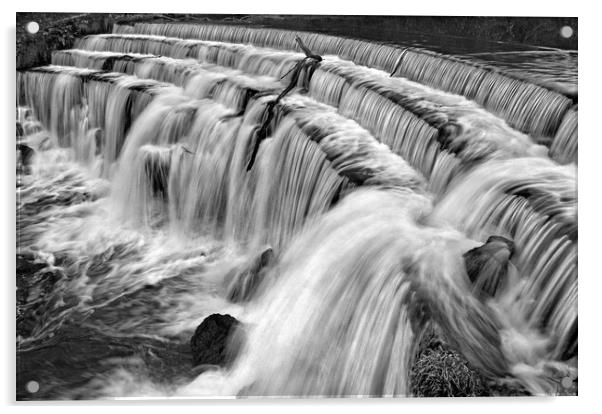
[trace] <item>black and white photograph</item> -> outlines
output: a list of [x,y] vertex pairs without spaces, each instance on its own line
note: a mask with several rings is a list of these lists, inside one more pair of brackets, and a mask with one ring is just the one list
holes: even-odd
[[15,198],[16,282],[10,320],[15,326],[15,402],[135,399],[281,399],[481,397],[518,398],[578,396],[578,58],[579,16],[520,15],[520,9],[504,15],[404,15],[402,5],[390,14],[347,14],[199,13],[200,3],[188,13],[170,13],[170,3],[163,4],[164,13],[62,12],[16,12],[15,101],[15,175],[9,178]]

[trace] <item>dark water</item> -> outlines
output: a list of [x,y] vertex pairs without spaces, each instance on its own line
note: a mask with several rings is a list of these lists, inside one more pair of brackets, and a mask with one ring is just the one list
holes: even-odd
[[541,47],[523,44],[504,42],[495,42],[471,38],[413,33],[408,33],[401,36],[394,44],[410,47],[416,47],[462,58],[468,61],[487,65],[522,79],[574,96],[577,92],[578,64],[578,52],[574,50],[567,50]]
[[[548,19],[542,18],[484,18],[474,17],[469,23],[461,18],[452,18],[416,17],[413,22],[407,17],[400,16],[411,24],[410,30],[393,17],[383,17],[371,16],[366,19],[358,16],[334,16],[314,17],[301,16],[293,21],[288,17],[271,17],[251,16],[238,23],[254,22],[270,27],[276,27],[290,29],[297,27],[301,30],[314,31],[410,47],[422,48],[493,66],[530,81],[572,94],[576,93],[578,64],[577,59],[577,19],[567,18]],[[536,27],[549,38],[547,42],[540,39],[519,36],[509,27],[522,25],[531,28]],[[568,39],[562,37],[559,32],[563,26],[571,27],[575,33]],[[461,27],[468,23],[470,30],[480,32],[480,36],[463,35]],[[431,26],[432,30],[418,30],[421,20],[426,25]]]

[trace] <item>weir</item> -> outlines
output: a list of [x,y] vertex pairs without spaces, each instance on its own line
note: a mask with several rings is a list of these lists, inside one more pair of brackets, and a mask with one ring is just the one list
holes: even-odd
[[[368,70],[338,59],[324,61],[313,74],[308,85],[303,85],[304,80],[300,80],[300,85],[309,89],[309,95],[317,100],[339,108],[341,114],[358,122],[428,178],[432,173],[438,177],[431,182],[431,191],[442,193],[458,168],[466,169],[482,159],[502,156],[535,155],[544,152],[523,135],[510,129],[501,121],[466,101],[450,95],[440,94],[416,84],[391,80],[381,72]],[[156,58],[151,56],[132,54],[126,55],[106,52],[96,53],[77,50],[56,52],[53,56],[53,62],[59,64],[69,64],[75,59],[85,59],[74,63],[81,66],[101,68],[109,58],[115,70],[173,83],[183,87],[202,70],[205,75],[197,78],[204,83],[208,82],[208,73],[224,72],[224,85],[237,83],[246,78],[219,66],[196,65],[189,60]],[[276,63],[272,51],[248,48],[239,52],[236,69],[254,74],[269,73],[278,79],[287,73],[294,62],[289,55],[280,54]],[[237,87],[247,90],[246,99],[251,94],[276,89],[276,78],[271,82],[265,76]],[[459,164],[455,168],[449,164]],[[231,78],[225,78],[229,72]],[[430,150],[424,150],[425,144]]]
[[[450,92],[460,94],[474,100],[496,114],[505,118],[510,125],[535,136],[553,137],[564,114],[572,104],[572,100],[558,92],[497,72],[495,68],[421,49],[382,44],[378,45],[369,42],[315,33],[306,33],[306,43],[311,49],[321,54],[332,54],[365,66],[372,67]],[[224,40],[231,43],[245,43],[278,49],[293,50],[299,49],[294,43],[294,32],[283,30],[212,25],[161,24],[138,23],[132,27],[116,25],[113,33],[131,33],[181,37],[208,40]]]
[[[215,393],[222,395],[327,396],[350,395],[389,396],[410,395],[409,372],[426,327],[433,323],[471,364],[491,381],[513,380],[533,393],[550,393],[554,386],[549,367],[568,373],[576,369],[571,359],[577,348],[577,109],[569,96],[477,63],[414,48],[380,44],[313,33],[298,33],[309,49],[323,58],[297,80],[290,71],[305,57],[294,38],[297,32],[236,26],[164,24],[143,24],[114,27],[114,33],[83,37],[72,49],[53,52],[51,65],[17,73],[18,119],[31,143],[42,125],[48,132],[54,151],[66,151],[68,160],[110,186],[109,193],[84,213],[70,207],[79,224],[105,222],[150,237],[170,237],[178,247],[198,242],[213,246],[196,259],[159,248],[158,255],[168,261],[165,269],[153,259],[123,274],[113,266],[103,281],[83,280],[81,308],[101,309],[117,299],[104,296],[123,285],[128,294],[166,279],[146,279],[160,268],[171,275],[173,258],[182,268],[206,255],[210,264],[171,277],[194,285],[174,290],[161,306],[184,298],[224,309],[233,309],[248,327],[232,369],[202,374],[185,386],[157,393],[180,395]],[[486,302],[474,294],[461,255],[494,234],[511,238],[516,247],[508,286]],[[218,296],[227,266],[211,256],[215,250],[230,260],[254,253],[267,244],[276,251],[277,262],[245,305],[228,305],[227,295]],[[78,255],[91,240],[74,247],[59,224],[33,222],[31,232],[46,235],[27,248],[62,246]],[[199,315],[175,324],[149,325],[147,335],[166,336],[189,331]],[[34,344],[55,327],[59,316],[24,340]],[[40,160],[33,174],[43,174],[48,165]],[[291,92],[275,100],[289,86]]]

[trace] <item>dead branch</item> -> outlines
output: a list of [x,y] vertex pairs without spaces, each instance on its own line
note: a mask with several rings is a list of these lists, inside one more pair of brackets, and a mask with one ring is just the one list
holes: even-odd
[[275,99],[267,103],[265,109],[263,122],[260,128],[256,131],[254,146],[250,159],[247,165],[247,172],[251,169],[253,165],[261,142],[268,136],[270,127],[274,114],[274,109],[281,99],[285,96],[298,85],[302,72],[305,71],[306,75],[306,83],[317,66],[323,59],[320,55],[314,54],[302,41],[297,35],[296,41],[304,52],[306,57],[297,62],[294,67],[285,74],[282,79],[292,72],[292,75],[288,85]]
[[311,58],[317,60],[318,62],[323,60],[321,56],[313,53],[303,42],[299,36],[296,36],[295,39],[300,47],[303,51],[305,54],[307,58]]

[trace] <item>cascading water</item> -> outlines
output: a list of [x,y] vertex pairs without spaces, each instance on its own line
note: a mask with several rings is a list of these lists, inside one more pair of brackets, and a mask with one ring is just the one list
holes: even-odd
[[[25,133],[20,142],[36,150],[30,173],[19,177],[18,225],[19,253],[24,266],[34,266],[38,287],[30,287],[18,307],[18,389],[42,373],[48,377],[35,398],[78,398],[155,395],[326,396],[411,396],[411,371],[421,340],[434,325],[458,352],[489,381],[513,383],[535,394],[555,393],[557,379],[576,376],[577,319],[577,216],[576,180],[577,112],[568,96],[483,65],[425,51],[304,32],[301,37],[313,52],[325,55],[317,65],[299,73],[296,64],[306,56],[298,51],[293,32],[213,25],[141,24],[115,27],[115,34],[89,36],[78,41],[74,50],[54,51],[51,65],[17,74],[17,119]],[[211,313],[228,313],[243,322],[231,344],[239,346],[235,361],[227,368],[190,368],[188,341],[195,327]],[[494,234],[512,238],[516,251],[505,287],[487,300],[475,294],[461,256]],[[276,252],[276,263],[269,266],[259,287],[242,303],[230,299],[236,276],[268,245]],[[64,365],[64,371],[45,372],[41,360]],[[291,92],[278,96],[293,81]]]

